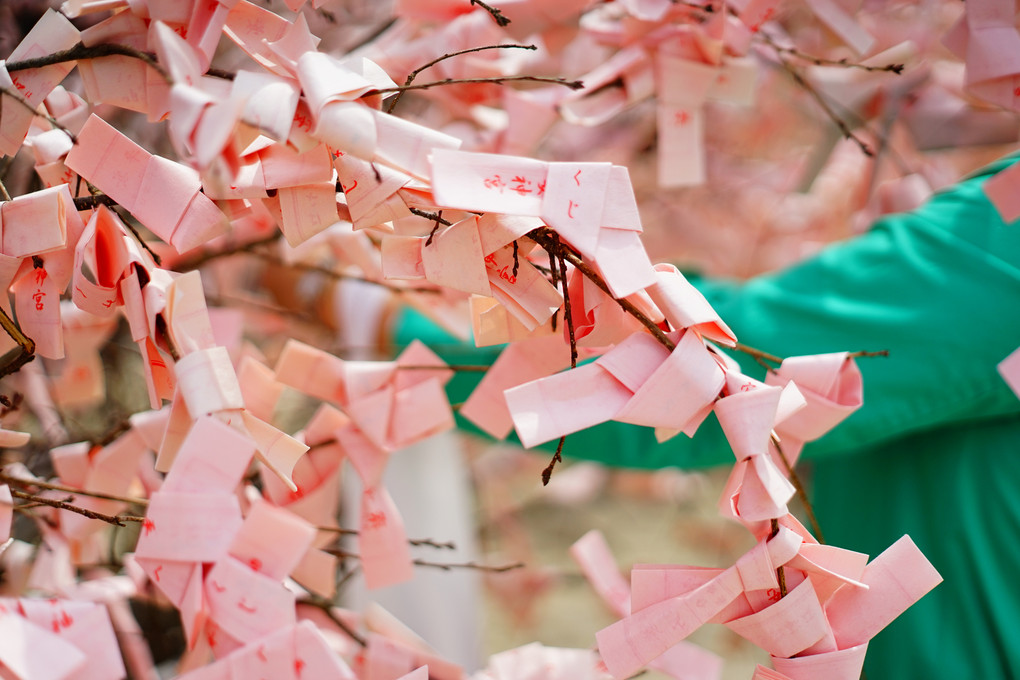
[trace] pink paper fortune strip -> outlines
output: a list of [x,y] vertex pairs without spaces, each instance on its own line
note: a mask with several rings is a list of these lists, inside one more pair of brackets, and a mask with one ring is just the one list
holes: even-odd
[[228,225],[226,218],[213,202],[200,192],[201,182],[194,171],[178,163],[150,154],[93,113],[80,132],[78,142],[65,159],[66,165],[111,197],[130,212],[158,236],[182,253],[226,232]]

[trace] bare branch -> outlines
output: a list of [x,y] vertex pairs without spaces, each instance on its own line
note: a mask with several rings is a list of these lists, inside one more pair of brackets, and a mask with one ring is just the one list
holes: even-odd
[[17,485],[26,488],[34,487],[41,489],[60,491],[71,494],[107,500],[123,502],[144,507],[148,505],[148,500],[143,498],[135,498],[84,490],[64,485],[38,480],[24,479],[12,476],[0,470],[0,482]]
[[568,80],[564,78],[540,76],[520,75],[516,76],[501,76],[478,78],[455,79],[451,78],[419,84],[376,89],[367,92],[361,97],[365,97],[387,93],[426,89],[435,87],[459,84],[488,83],[503,84],[510,82],[516,82],[527,81],[562,85],[574,90],[582,89],[584,85],[582,81],[576,80]]
[[470,5],[477,5],[489,13],[497,24],[501,27],[507,26],[511,21],[509,18],[505,17],[500,9],[492,7],[481,0],[470,0]]
[[9,72],[39,68],[45,66],[73,61],[111,56],[126,56],[141,60],[158,72],[167,82],[172,84],[172,78],[159,63],[155,54],[143,51],[122,44],[100,44],[87,47],[83,43],[79,43],[70,48],[39,57],[15,61],[7,62],[6,67]]
[[[498,45],[490,45],[466,49],[450,53],[445,54],[412,71],[407,77],[404,84],[405,87],[411,85],[416,77],[425,70],[447,59],[465,54],[496,49],[516,49],[537,50],[537,46],[533,45],[500,44]],[[399,92],[391,101],[386,110],[387,113],[391,113],[403,94],[403,92]]]
[[121,527],[126,526],[123,521],[144,522],[146,518],[135,516],[114,516],[96,512],[61,501],[46,498],[20,491],[15,489],[10,490],[13,497],[27,500],[36,505],[44,505],[79,514],[88,518],[97,520]]

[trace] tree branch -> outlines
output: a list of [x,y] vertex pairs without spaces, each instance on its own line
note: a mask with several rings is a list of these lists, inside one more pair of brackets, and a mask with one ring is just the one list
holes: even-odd
[[[498,45],[490,45],[466,49],[450,53],[445,54],[410,72],[404,83],[405,87],[411,85],[416,77],[425,70],[447,59],[465,54],[496,49],[514,49],[537,50],[537,46],[533,45],[502,44]],[[403,91],[398,93],[391,101],[386,110],[387,113],[391,113],[403,94]]]
[[24,479],[12,476],[0,470],[0,482],[17,485],[25,488],[34,487],[42,489],[59,491],[71,494],[107,500],[123,502],[145,507],[149,504],[147,499],[120,496],[84,490],[64,485],[36,480]]
[[507,26],[511,21],[509,18],[505,17],[500,9],[491,6],[480,0],[469,0],[472,6],[477,5],[489,13],[497,24],[498,26],[503,27]]
[[524,81],[547,83],[565,86],[573,90],[578,90],[584,87],[583,82],[578,80],[569,80],[559,77],[520,75],[516,76],[501,76],[477,78],[455,79],[451,78],[419,84],[376,89],[371,90],[362,95],[361,98],[387,93],[426,89],[435,87],[462,84],[488,83],[501,84]]
[[12,488],[10,492],[13,497],[27,500],[35,504],[40,504],[79,514],[88,518],[106,522],[116,526],[125,527],[124,521],[139,522],[144,522],[146,518],[137,516],[114,516],[96,512],[67,503],[23,492]]
[[39,68],[50,65],[74,61],[112,56],[126,56],[143,61],[159,73],[167,83],[173,84],[172,78],[159,63],[155,54],[142,51],[125,45],[109,43],[96,45],[87,47],[80,42],[71,48],[39,57],[7,62],[6,67],[9,72]]

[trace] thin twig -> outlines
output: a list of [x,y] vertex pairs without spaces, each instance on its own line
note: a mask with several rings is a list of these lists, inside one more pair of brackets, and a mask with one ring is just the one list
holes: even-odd
[[599,274],[591,267],[582,261],[580,257],[564,244],[560,243],[552,230],[541,228],[529,232],[527,236],[548,252],[555,253],[567,261],[610,297],[614,299],[625,311],[636,319],[662,344],[671,351],[675,348],[675,343],[667,337],[660,327],[644,314],[637,307],[627,300],[615,298],[608,286]]
[[36,487],[42,489],[65,492],[74,495],[78,495],[107,500],[123,502],[144,507],[148,505],[148,499],[128,497],[83,490],[64,485],[36,480],[24,479],[12,476],[0,471],[0,482],[26,487]]
[[453,223],[443,218],[440,211],[439,213],[432,213],[408,206],[408,211],[415,215],[446,226],[451,226]]
[[442,216],[442,209],[436,215],[435,221],[434,225],[427,238],[424,245],[429,246],[432,244],[434,237],[438,230],[441,224]]
[[[787,596],[787,588],[785,576],[785,568],[781,565],[776,568],[777,579],[779,584],[780,598]],[[780,528],[779,522],[777,518],[770,519],[771,530],[768,539],[770,540],[776,536],[779,532]]]
[[492,573],[503,573],[524,568],[527,564],[520,562],[498,566],[480,564],[476,562],[472,561],[461,563],[440,563],[427,561],[419,559],[414,559],[413,565],[437,568],[447,571],[455,569],[469,569]]
[[333,611],[334,603],[328,600],[311,595],[307,595],[297,600],[295,604],[302,604],[314,606],[320,610],[349,637],[362,647],[367,647],[368,643],[366,639],[349,626]]
[[[472,561],[461,563],[448,563],[432,562],[419,559],[415,559],[411,562],[417,566],[421,566],[437,568],[449,571],[455,569],[470,569],[493,573],[500,573],[522,568],[526,566],[523,562],[497,566],[480,564],[476,562]],[[340,549],[326,549],[322,551],[338,557],[361,560],[360,554]]]
[[0,326],[19,346],[7,352],[0,359],[0,378],[16,372],[35,357],[35,342],[23,333],[2,307],[0,307]]
[[547,486],[551,478],[551,476],[557,463],[562,462],[562,452],[564,447],[566,436],[562,435],[559,440],[555,452],[546,468],[543,469],[541,476],[543,486]]
[[560,282],[564,300],[564,317],[567,328],[571,354],[570,359],[570,365],[571,369],[576,368],[577,364],[578,353],[570,298],[568,288],[568,279],[565,259],[560,257]]
[[76,210],[82,211],[96,208],[100,205],[104,205],[108,207],[113,207],[117,205],[116,201],[109,196],[101,193],[88,196],[81,197],[73,199]]
[[62,131],[71,139],[72,143],[77,143],[77,138],[72,132],[47,113],[41,112],[17,92],[4,87],[0,87],[0,94],[5,95],[17,102],[35,116],[41,117],[49,122],[53,127]]
[[582,81],[576,80],[571,81],[560,77],[532,76],[527,75],[519,75],[515,76],[503,76],[457,79],[450,78],[425,83],[374,89],[365,93],[362,97],[366,97],[381,94],[427,89],[435,87],[459,84],[476,84],[483,83],[504,84],[508,82],[518,82],[525,81],[546,83],[560,85],[576,90],[582,89],[584,85]]
[[773,435],[772,443],[775,447],[781,460],[785,467],[789,478],[795,489],[797,496],[804,507],[812,532],[820,543],[825,544],[826,542],[812,505],[808,497],[804,484],[786,456],[777,438]]
[[476,5],[488,12],[500,27],[504,27],[511,23],[510,19],[504,16],[501,10],[493,7],[480,0],[470,0],[471,5]]
[[889,357],[889,350],[867,351],[862,350],[848,353],[848,358],[858,358],[863,357],[867,358],[880,357]]
[[774,371],[773,367],[764,362],[770,362],[777,365],[782,364],[783,360],[782,358],[743,344],[738,342],[734,345],[733,349],[749,355],[759,361],[767,370]]
[[9,62],[5,63],[8,72],[39,68],[50,65],[67,62],[111,56],[127,56],[141,60],[157,71],[168,83],[173,84],[172,79],[159,63],[155,54],[143,51],[121,44],[100,44],[87,47],[80,42],[71,48],[39,57]]
[[121,221],[124,225],[131,233],[139,244],[149,255],[157,266],[162,266],[162,259],[148,244],[141,236],[137,229],[133,225],[129,219],[122,219]]
[[[407,77],[403,86],[409,86],[420,73],[437,64],[447,59],[465,54],[495,49],[517,49],[538,50],[536,45],[501,44],[499,45],[490,45],[465,49],[450,53],[445,54],[412,71]],[[403,94],[403,92],[399,92],[391,101],[386,110],[387,113],[391,113]]]
[[[873,157],[874,153],[872,149],[850,129],[849,125],[836,113],[824,98],[801,74],[796,68],[791,65],[782,52],[777,50],[776,57],[783,68],[798,85],[813,98],[827,116],[838,128],[845,138],[854,141],[866,156]],[[771,39],[766,36],[767,41]]]
[[[415,546],[433,547],[439,549],[446,549],[455,550],[456,546],[452,541],[443,542],[439,542],[432,539],[408,539],[409,544]],[[315,528],[320,531],[335,533],[342,535],[359,535],[361,531],[354,529],[342,528],[338,527],[316,526]]]
[[759,34],[769,46],[778,52],[784,53],[819,66],[832,66],[858,69],[870,72],[889,72],[899,75],[903,72],[905,65],[896,63],[879,66],[873,66],[850,61],[846,58],[836,60],[819,57],[802,52],[792,47],[784,47],[775,43],[771,36],[761,32]]
[[61,501],[46,498],[23,492],[12,488],[9,493],[14,497],[30,501],[35,504],[40,504],[79,514],[88,518],[98,520],[121,527],[125,526],[124,521],[145,522],[145,517],[119,515],[115,516],[96,512]]

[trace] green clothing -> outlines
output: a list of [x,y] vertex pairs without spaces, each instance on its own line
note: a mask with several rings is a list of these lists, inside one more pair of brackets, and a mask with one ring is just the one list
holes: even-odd
[[[739,284],[707,280],[695,282],[743,343],[780,356],[864,349],[888,349],[890,357],[858,359],[864,382],[864,406],[821,440],[805,445],[802,461],[809,461],[813,503],[828,543],[875,556],[904,534],[909,534],[946,580],[870,642],[865,669],[869,679],[1020,678],[1020,462],[1009,458],[1020,445],[1020,402],[999,376],[995,366],[1020,344],[1020,224],[1006,226],[979,187],[987,177],[1017,159],[1011,157],[937,195],[914,212],[883,217],[867,234],[830,247],[802,264]],[[651,430],[613,423],[568,437],[564,454],[636,468],[691,467],[733,463],[733,457],[713,416],[690,441],[683,435],[656,446]],[[763,370],[747,357],[733,353],[748,374],[761,379]]]

